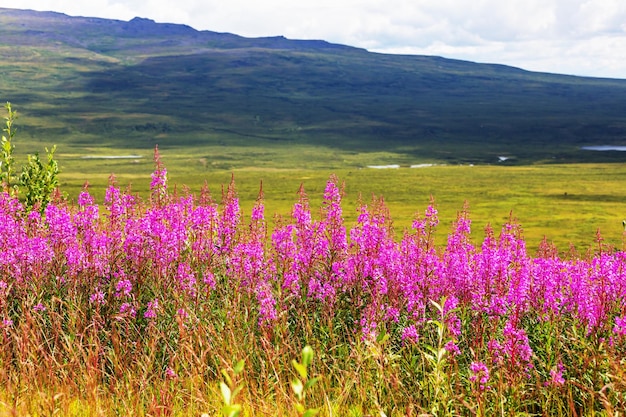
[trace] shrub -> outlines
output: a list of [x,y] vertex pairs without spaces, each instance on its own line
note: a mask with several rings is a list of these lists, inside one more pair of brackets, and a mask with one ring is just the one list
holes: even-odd
[[56,145],[50,149],[46,148],[47,163],[42,162],[38,153],[27,156],[27,164],[22,167],[21,174],[17,175],[13,153],[15,148],[13,141],[16,131],[13,126],[18,114],[12,109],[11,104],[7,102],[5,106],[7,111],[6,124],[3,130],[7,135],[2,135],[0,165],[0,182],[4,191],[14,196],[23,194],[24,203],[28,212],[35,208],[43,213],[58,185],[59,168],[54,156]]

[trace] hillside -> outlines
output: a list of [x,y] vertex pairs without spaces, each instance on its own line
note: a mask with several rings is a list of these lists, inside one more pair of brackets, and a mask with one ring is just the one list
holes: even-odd
[[579,147],[594,145],[626,145],[626,80],[600,79],[531,72],[500,65],[487,65],[428,56],[405,56],[376,54],[361,49],[314,40],[290,40],[280,37],[250,39],[231,34],[199,31],[185,25],[161,24],[137,17],[129,22],[68,16],[56,13],[0,9],[0,101],[11,101],[21,114],[20,135],[76,149],[95,146],[149,149],[158,143],[160,147],[274,147],[288,145],[292,149],[319,147],[346,154],[369,152],[389,155],[390,160],[376,162],[498,163],[500,156],[510,157],[505,163],[622,161],[623,153],[583,151]]

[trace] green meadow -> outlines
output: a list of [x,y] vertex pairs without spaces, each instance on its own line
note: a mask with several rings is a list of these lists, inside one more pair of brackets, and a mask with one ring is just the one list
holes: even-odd
[[[215,201],[220,201],[222,189],[234,178],[244,215],[248,215],[262,185],[268,219],[274,215],[289,216],[301,184],[313,203],[321,202],[325,184],[331,174],[337,175],[345,184],[344,215],[348,221],[355,221],[359,202],[368,203],[375,197],[383,197],[392,217],[396,233],[401,234],[405,228],[410,228],[416,213],[421,215],[433,197],[442,222],[437,242],[445,244],[447,230],[467,202],[473,223],[474,236],[480,237],[485,226],[489,223],[496,231],[512,217],[520,223],[530,250],[534,251],[544,237],[555,243],[561,251],[568,251],[571,245],[583,252],[593,245],[598,229],[605,242],[621,249],[624,227],[626,192],[623,186],[626,176],[626,164],[614,163],[511,165],[437,165],[413,167],[405,163],[398,168],[378,169],[368,167],[368,160],[373,165],[393,164],[395,156],[383,153],[341,153],[314,147],[272,151],[265,148],[242,147],[221,149],[160,148],[161,157],[167,169],[170,184],[183,192],[187,189],[197,194],[206,183]],[[74,199],[87,182],[91,193],[101,202],[111,173],[121,187],[129,186],[140,196],[147,197],[153,165],[153,151],[146,149],[130,149],[86,148],[74,153],[62,148],[57,152],[61,170],[61,189]],[[110,160],[111,156],[124,157]]]

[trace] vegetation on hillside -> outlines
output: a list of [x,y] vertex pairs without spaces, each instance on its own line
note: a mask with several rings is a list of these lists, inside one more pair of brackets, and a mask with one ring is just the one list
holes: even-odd
[[[292,41],[281,37],[252,39],[137,19],[127,22],[100,19],[74,18],[60,14],[0,9],[0,49],[3,55],[0,91],[23,110],[23,133],[32,138],[46,138],[61,147],[85,151],[95,145],[111,149],[138,148],[151,150],[157,142],[163,150],[197,147],[227,162],[232,148],[288,148],[293,155],[315,147],[340,154],[388,152],[400,164],[435,163],[498,163],[500,155],[510,158],[505,163],[623,161],[620,152],[590,152],[579,149],[585,145],[626,145],[626,80],[597,79],[528,72],[510,67],[463,62],[436,57],[384,55],[318,41]],[[248,167],[268,167],[271,158],[247,158]],[[310,155],[308,166],[323,163],[324,153]],[[283,167],[301,167],[300,162],[285,161]],[[332,162],[332,169],[346,164],[341,160]]]

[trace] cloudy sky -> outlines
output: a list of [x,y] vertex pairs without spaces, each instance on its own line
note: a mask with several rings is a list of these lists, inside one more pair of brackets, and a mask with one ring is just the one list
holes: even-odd
[[479,62],[508,64],[530,70],[589,76],[626,78],[626,0],[174,0],[0,0],[0,7],[56,11],[75,16],[89,16],[128,20],[138,16],[152,19],[158,22],[183,23],[198,29],[233,33],[249,37],[282,35],[292,39],[319,39],[360,47],[379,52],[436,55]]

